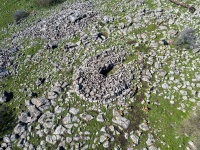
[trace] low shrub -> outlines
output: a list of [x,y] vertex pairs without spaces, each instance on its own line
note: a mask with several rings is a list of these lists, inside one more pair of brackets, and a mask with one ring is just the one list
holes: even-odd
[[38,0],[38,5],[44,7],[48,6],[62,2],[62,0]]
[[196,31],[192,28],[185,28],[184,30],[180,32],[179,36],[175,43],[177,46],[183,46],[187,48],[191,48],[191,47],[193,48],[197,46],[196,41],[197,37],[196,39],[195,32]]
[[27,11],[22,10],[18,10],[14,13],[13,17],[16,24],[19,24],[21,20],[26,19],[24,18],[28,17],[29,13],[25,12]]

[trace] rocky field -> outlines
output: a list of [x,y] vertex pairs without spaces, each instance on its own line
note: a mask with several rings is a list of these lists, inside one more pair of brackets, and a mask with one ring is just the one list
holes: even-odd
[[75,150],[97,149],[132,150],[196,150],[200,149],[200,68],[200,2],[196,0],[192,1],[186,0],[181,1],[197,8],[193,14],[188,9],[165,0],[85,0],[76,0],[59,4],[48,9],[32,11],[29,17],[17,24],[9,24],[7,28],[1,28],[0,67],[0,150],[18,149],[29,150]]

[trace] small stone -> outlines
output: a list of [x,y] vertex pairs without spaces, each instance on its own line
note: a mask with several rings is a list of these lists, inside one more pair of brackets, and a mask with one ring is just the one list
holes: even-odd
[[153,135],[148,133],[148,138],[146,142],[147,145],[150,146],[155,142],[155,140],[153,136]]
[[45,112],[38,120],[39,123],[41,124],[46,128],[52,128],[54,125],[55,118],[55,114],[54,114],[49,111]]
[[103,147],[105,148],[109,148],[110,144],[109,141],[105,141],[107,142],[103,143]]
[[31,100],[32,104],[33,104],[37,107],[39,107],[46,104],[46,103],[50,103],[48,102],[50,101],[45,98],[41,97],[42,98],[32,98]]
[[82,113],[84,114],[80,114],[80,117],[86,121],[89,121],[93,119],[93,116],[89,115],[90,114]]
[[73,139],[70,137],[66,137],[65,139],[67,143],[71,143]]
[[51,92],[53,91],[49,92],[48,93],[48,99],[52,100],[50,99],[56,99],[58,96],[59,95],[55,92]]
[[56,135],[52,135],[51,137],[51,135],[47,135],[46,138],[46,142],[47,142],[54,145],[55,144],[56,144],[57,139]]
[[78,114],[79,110],[80,109],[75,108],[71,107],[73,108],[70,108],[69,112],[74,115]]
[[6,143],[10,143],[11,141],[9,137],[8,136],[4,136],[3,139],[4,142]]
[[38,78],[35,82],[36,86],[39,86],[43,84],[45,80],[45,78]]
[[169,87],[167,83],[163,83],[162,86],[163,89],[168,89]]
[[102,114],[99,114],[97,117],[97,121],[100,122],[104,122],[104,119]]
[[17,134],[12,134],[10,138],[10,139],[12,142],[17,140],[19,137],[19,135]]
[[130,137],[134,143],[134,144],[138,145],[139,143],[139,137],[137,135],[133,134],[131,134]]
[[181,90],[180,91],[180,92],[183,96],[187,96],[187,91]]
[[59,106],[56,106],[54,111],[57,115],[58,114],[62,113],[65,109]]
[[17,134],[21,135],[25,130],[25,125],[23,125],[20,123],[16,125],[14,129],[14,133]]
[[100,138],[100,142],[102,143],[107,140],[107,136],[105,135],[101,135]]
[[65,134],[66,132],[66,128],[65,128],[61,125],[60,125],[54,130],[56,131],[52,134],[62,135],[60,134]]
[[143,123],[139,125],[139,128],[143,130],[144,131],[148,131],[149,129],[148,125],[145,123]]

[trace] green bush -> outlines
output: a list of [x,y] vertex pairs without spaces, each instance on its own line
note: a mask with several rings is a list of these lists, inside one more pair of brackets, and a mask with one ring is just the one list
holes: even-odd
[[183,46],[187,48],[190,48],[192,45],[192,47],[196,47],[197,46],[196,41],[197,37],[195,35],[195,30],[192,28],[185,28],[184,30],[180,32],[179,37],[177,39],[175,44],[178,46]]
[[11,133],[16,123],[15,116],[15,115],[9,108],[2,105],[0,105],[0,144],[1,142],[1,141],[4,135],[7,134]]
[[28,17],[29,13],[25,12],[27,11],[22,10],[18,10],[14,13],[13,17],[16,24],[19,24],[21,20],[26,19],[24,18]]
[[62,2],[62,0],[38,0],[38,5],[44,7],[52,5],[52,4],[56,4]]

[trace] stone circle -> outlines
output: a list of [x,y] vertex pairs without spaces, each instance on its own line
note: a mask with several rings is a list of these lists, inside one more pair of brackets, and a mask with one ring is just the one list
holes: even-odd
[[78,69],[77,67],[74,77],[74,88],[76,93],[83,99],[87,101],[94,102],[101,102],[106,103],[115,100],[117,97],[126,95],[130,94],[131,90],[131,86],[133,83],[134,78],[136,73],[138,74],[137,69],[132,66],[132,68],[130,65],[123,63],[125,59],[126,53],[124,50],[120,50],[117,48],[112,48],[109,50],[107,50],[100,53],[92,57],[91,57],[85,61],[83,63]]

